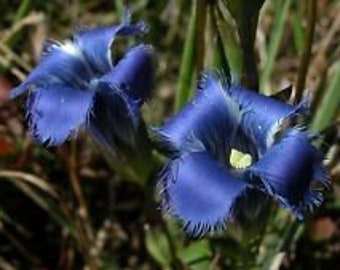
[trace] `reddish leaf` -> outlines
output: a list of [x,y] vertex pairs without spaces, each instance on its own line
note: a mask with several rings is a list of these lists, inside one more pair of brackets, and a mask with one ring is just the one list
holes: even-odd
[[8,100],[10,95],[10,91],[12,87],[11,83],[9,81],[6,77],[0,75],[0,102]]
[[13,149],[13,145],[7,140],[3,137],[0,137],[0,156],[3,155],[7,155],[11,153],[12,153]]

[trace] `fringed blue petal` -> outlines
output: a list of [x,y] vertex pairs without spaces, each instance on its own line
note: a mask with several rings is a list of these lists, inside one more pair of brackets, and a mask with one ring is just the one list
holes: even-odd
[[74,41],[77,46],[82,50],[85,57],[90,66],[94,69],[96,73],[100,74],[104,74],[110,71],[113,67],[111,57],[111,52],[110,48],[114,41],[117,36],[135,36],[143,33],[147,30],[147,26],[142,22],[135,25],[131,24],[131,15],[128,11],[121,24],[117,26],[107,27],[99,27],[91,30],[87,29],[84,29],[78,32],[74,37]]
[[89,131],[98,142],[105,148],[114,152],[118,140],[133,146],[135,143],[135,138],[136,130],[138,126],[140,118],[139,107],[137,103],[131,99],[121,90],[115,86],[100,82],[97,86],[95,101],[87,127]]
[[130,49],[126,54],[123,59],[120,60],[117,65],[113,68],[111,72],[99,79],[101,81],[107,82],[117,87],[123,91],[132,99],[136,101],[138,104],[142,104],[151,94],[152,85],[154,78],[154,67],[153,50],[151,46],[147,45],[140,45]]
[[307,112],[308,108],[307,101],[303,101],[298,106],[293,106],[280,101],[274,98],[262,95],[244,88],[238,85],[233,85],[229,92],[232,97],[239,105],[242,112],[242,117],[241,126],[243,131],[253,142],[257,147],[259,156],[263,155],[268,148],[274,143],[275,136],[293,117]]
[[241,115],[237,105],[227,94],[223,88],[224,82],[211,74],[206,74],[201,82],[199,90],[193,100],[189,103],[176,115],[159,128],[158,133],[166,147],[175,151],[192,151],[192,149],[188,149],[188,145],[192,146],[193,143],[188,144],[188,140],[194,141],[198,141],[201,143],[194,143],[194,145],[202,144],[209,153],[222,162],[228,162],[229,154],[232,145],[236,144],[240,137],[237,131]]
[[12,90],[11,94],[12,98],[22,94],[28,89],[41,88],[47,88],[53,85],[66,85],[69,87],[84,89],[87,85],[88,80],[92,75],[90,68],[84,61],[82,53],[76,45],[69,41],[68,41],[63,44],[60,44],[55,42],[50,45],[41,61],[36,68],[32,71],[24,82],[20,85]]
[[71,40],[61,43],[54,41],[49,41],[42,55],[42,60],[22,84],[12,90],[11,95],[13,99],[27,90],[38,87],[44,88],[56,84],[82,89],[88,86],[89,81],[97,76],[101,76],[112,69],[111,53],[110,48],[116,36],[132,36],[140,34],[146,31],[146,25],[142,22],[133,26],[130,20],[131,14],[127,12],[121,24],[117,26],[107,27],[99,27],[91,30],[85,29],[78,31]]
[[235,178],[226,170],[212,159],[210,155],[204,152],[195,152],[180,157],[170,162],[162,173],[160,185],[163,196],[163,210],[168,211],[183,221],[186,231],[192,235],[198,236],[208,231],[222,228],[228,220],[232,217],[234,205],[239,197],[241,197],[246,192],[246,184],[242,181]]
[[38,88],[28,96],[27,103],[27,118],[28,116],[30,130],[32,134],[37,140],[50,146],[60,145],[62,143],[83,124],[85,123],[93,102],[93,92],[85,90],[79,90],[61,86],[54,86],[56,87],[42,88]]
[[316,180],[324,185],[328,185],[328,177],[322,164],[322,159],[320,153],[311,143],[307,133],[296,129],[291,129],[282,136],[278,142],[274,144],[262,158],[250,168],[250,173],[252,177],[258,178],[263,184],[262,188],[266,190],[271,195],[275,197],[286,207],[290,209],[296,214],[298,218],[302,218],[304,214],[311,211],[322,202],[322,195],[313,186]]

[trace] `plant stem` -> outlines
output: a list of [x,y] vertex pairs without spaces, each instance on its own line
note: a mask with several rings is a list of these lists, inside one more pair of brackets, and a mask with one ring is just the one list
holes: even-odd
[[206,24],[207,4],[207,0],[196,0],[196,13],[197,15],[195,25],[196,23],[195,32],[195,57],[196,73],[199,74],[202,70],[204,66],[205,44],[205,40],[204,42]]
[[237,25],[237,30],[239,34],[240,40],[240,45],[242,49],[243,55],[243,72],[241,80],[242,84],[248,88],[253,90],[258,91],[258,83],[259,85],[257,66],[254,48],[254,45],[258,20],[258,14],[246,20],[239,21]]
[[79,231],[79,236],[81,237],[81,241],[80,241],[86,262],[91,270],[95,270],[98,269],[96,258],[91,255],[91,249],[93,245],[94,239],[94,231],[88,210],[88,207],[79,178],[76,172],[77,170],[77,166],[76,155],[77,157],[76,149],[76,141],[71,141],[71,151],[70,156],[68,160],[68,170],[69,178],[73,192],[78,204],[78,216],[80,217]]
[[309,3],[308,8],[308,23],[307,28],[306,41],[304,45],[304,49],[301,57],[299,66],[297,82],[296,87],[296,92],[295,99],[296,101],[300,101],[301,97],[302,97],[305,86],[308,69],[310,62],[312,45],[313,41],[314,34],[315,30],[316,18],[317,9],[316,11],[316,0],[309,0],[308,3]]

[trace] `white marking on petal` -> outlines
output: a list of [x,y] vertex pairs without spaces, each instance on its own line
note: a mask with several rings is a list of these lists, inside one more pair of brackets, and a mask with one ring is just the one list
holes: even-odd
[[64,51],[66,53],[75,57],[82,57],[82,53],[80,49],[77,45],[70,41],[65,41],[60,47],[60,49]]
[[278,122],[277,120],[273,126],[272,124],[272,126],[268,132],[268,134],[266,140],[266,144],[267,148],[269,148],[274,144],[275,140],[275,136],[279,129],[282,121],[281,122],[281,118]]

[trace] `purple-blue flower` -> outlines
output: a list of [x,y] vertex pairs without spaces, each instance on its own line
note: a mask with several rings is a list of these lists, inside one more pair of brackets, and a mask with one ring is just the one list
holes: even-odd
[[99,142],[112,149],[118,140],[130,144],[134,144],[134,135],[139,124],[140,117],[139,108],[151,93],[154,69],[153,49],[148,45],[141,44],[130,48],[122,58],[114,65],[111,57],[111,48],[114,44],[115,38],[119,36],[134,36],[143,34],[146,29],[144,22],[135,25],[130,23],[130,14],[127,12],[121,24],[116,26],[80,30],[70,39],[63,42],[50,41],[42,55],[42,59],[35,69],[29,74],[26,80],[12,91],[12,98],[27,92],[26,113],[31,133],[37,140],[48,145],[59,145],[76,132],[81,126],[85,126]]
[[[264,96],[235,84],[228,84],[226,79],[210,74],[205,76],[204,81],[195,97],[179,112],[158,129],[159,136],[166,148],[170,149],[170,158],[162,172],[159,183],[162,196],[162,208],[180,219],[189,233],[196,235],[222,227],[230,220],[243,216],[249,217],[249,211],[260,211],[269,196],[291,211],[299,218],[310,212],[322,202],[321,192],[315,189],[328,185],[328,176],[322,164],[322,156],[316,147],[312,145],[312,135],[293,124],[294,117],[307,112],[306,101],[296,106],[290,105],[270,97]],[[235,168],[230,165],[229,158],[232,148],[251,154],[254,163],[246,168]],[[320,187],[314,187],[317,182]]]
[[163,209],[178,217],[184,224],[187,231],[192,234],[199,235],[209,230],[221,228],[225,225],[226,221],[233,218],[234,211],[237,207],[237,201],[241,199],[250,188],[238,172],[230,169],[229,156],[233,145],[240,145],[245,139],[239,131],[239,125],[241,121],[241,112],[238,105],[230,96],[226,90],[228,83],[222,80],[218,80],[218,76],[211,73],[205,74],[200,84],[196,95],[178,114],[171,118],[157,130],[164,147],[170,150],[171,157],[161,174],[159,186],[163,196]]

